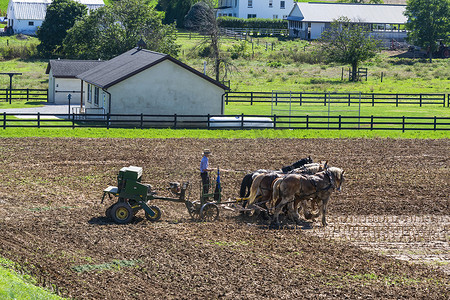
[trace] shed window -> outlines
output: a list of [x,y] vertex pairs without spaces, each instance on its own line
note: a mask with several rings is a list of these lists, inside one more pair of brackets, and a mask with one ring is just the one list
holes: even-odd
[[252,8],[253,6],[253,0],[248,0],[248,8]]
[[29,21],[28,24],[30,26],[34,26],[34,21]]
[[87,90],[88,94],[87,97],[87,101],[88,103],[92,103],[92,85],[89,84]]
[[285,9],[285,1],[280,1],[280,7],[281,9]]
[[256,14],[248,14],[247,17],[248,19],[255,18],[256,18]]
[[99,88],[97,87],[95,87],[94,94],[94,103],[97,107],[99,104]]
[[269,8],[272,8],[273,6],[273,0],[269,0]]

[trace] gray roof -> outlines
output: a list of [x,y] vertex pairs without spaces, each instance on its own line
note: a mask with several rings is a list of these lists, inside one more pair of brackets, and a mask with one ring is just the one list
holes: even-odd
[[377,24],[403,24],[407,22],[407,18],[404,14],[406,7],[405,5],[366,4],[336,3],[295,3],[294,7],[291,11],[287,19],[305,22],[316,22],[329,23],[343,16],[347,17],[352,21],[357,22]]
[[77,76],[77,77],[89,83],[106,89],[124,80],[149,68],[165,60],[169,60],[220,87],[227,90],[229,88],[213,79],[177,60],[166,54],[159,53],[143,49],[134,48],[130,50]]
[[[46,10],[48,6],[52,3],[52,0],[11,0],[8,6],[8,15],[10,15],[12,10],[14,14],[15,19],[24,20],[44,20],[46,15]],[[103,0],[74,0],[76,1],[85,5],[86,5],[89,10],[97,9],[98,8],[104,6]]]
[[49,73],[51,69],[53,77],[64,78],[76,78],[76,76],[93,68],[104,62],[105,61],[93,60],[73,60],[63,59],[61,60],[50,60],[46,70],[46,74],[50,74]]

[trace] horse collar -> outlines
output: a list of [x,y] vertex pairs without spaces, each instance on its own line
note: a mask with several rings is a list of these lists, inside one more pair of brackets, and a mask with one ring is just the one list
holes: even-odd
[[327,175],[330,181],[330,188],[335,189],[336,185],[335,187],[335,180],[333,175],[332,172],[331,172],[328,170],[326,170],[325,174]]

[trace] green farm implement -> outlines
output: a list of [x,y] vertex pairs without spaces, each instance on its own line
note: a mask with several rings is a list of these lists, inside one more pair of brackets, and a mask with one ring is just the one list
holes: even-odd
[[219,206],[222,198],[219,173],[217,181],[213,180],[211,185],[207,190],[213,193],[205,193],[202,186],[200,200],[190,201],[186,193],[189,188],[189,182],[184,182],[181,184],[174,182],[170,183],[169,189],[175,197],[161,197],[156,195],[150,184],[142,183],[142,167],[131,166],[120,169],[117,179],[117,186],[110,186],[103,191],[102,204],[106,196],[110,199],[118,199],[115,203],[106,209],[106,216],[110,219],[119,224],[125,224],[131,222],[135,214],[141,210],[144,210],[146,219],[152,222],[158,221],[161,217],[161,211],[156,205],[150,205],[151,200],[159,200],[184,203],[192,219],[198,221],[213,221],[217,219],[219,215]]

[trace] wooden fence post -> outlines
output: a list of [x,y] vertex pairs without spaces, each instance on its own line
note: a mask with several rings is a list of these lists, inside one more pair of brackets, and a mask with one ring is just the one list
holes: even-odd
[[174,129],[178,128],[177,127],[177,114],[174,114]]
[[27,103],[29,100],[29,88],[27,88]]
[[6,112],[4,112],[3,115],[3,129],[6,129]]
[[351,104],[351,95],[352,94],[348,93],[348,106],[352,105]]
[[72,118],[71,116],[72,122],[72,129],[76,128],[75,127],[75,113],[72,113]]
[[405,132],[405,116],[403,116],[402,119],[402,132]]
[[374,102],[375,98],[374,93],[372,93],[372,107],[374,107],[374,106],[375,100]]
[[371,117],[371,122],[370,126],[371,124],[370,130],[373,130],[373,124],[374,126],[373,120],[374,118],[372,114]]
[[434,130],[436,130],[437,126],[437,118],[438,117],[434,116]]
[[250,102],[252,106],[253,104],[253,92],[251,92],[251,102]]
[[242,112],[241,117],[241,130],[245,129],[244,128],[244,115]]
[[143,129],[143,113],[141,113],[140,116],[140,128]]
[[396,94],[396,107],[398,107],[399,101],[399,97],[398,96],[400,95]]
[[341,115],[339,115],[339,124],[338,127],[340,131],[341,128]]
[[422,94],[420,94],[420,98],[419,103],[420,101],[420,107],[422,107]]
[[273,115],[274,121],[274,129],[278,128],[277,127],[277,118],[276,114]]
[[40,112],[38,112],[37,115],[37,123],[39,129],[40,127]]
[[300,92],[299,101],[300,106],[302,106],[302,92]]
[[110,114],[108,111],[107,116],[107,129],[111,128],[110,127]]
[[309,129],[309,115],[306,115],[306,129]]
[[210,114],[208,114],[207,117],[207,128],[210,129]]

